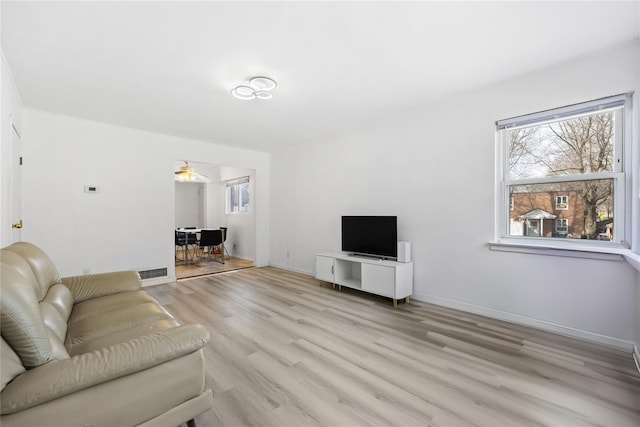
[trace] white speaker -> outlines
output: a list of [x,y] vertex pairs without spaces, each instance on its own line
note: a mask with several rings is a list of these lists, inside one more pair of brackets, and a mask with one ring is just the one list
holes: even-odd
[[397,261],[400,262],[406,263],[407,262],[411,262],[411,243],[409,242],[398,242],[397,255]]

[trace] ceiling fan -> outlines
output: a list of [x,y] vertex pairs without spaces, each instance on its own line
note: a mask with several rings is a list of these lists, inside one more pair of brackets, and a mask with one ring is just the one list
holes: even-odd
[[189,165],[187,161],[185,161],[183,166],[181,166],[180,170],[174,172],[174,177],[176,181],[181,182],[211,182],[207,177],[193,170]]

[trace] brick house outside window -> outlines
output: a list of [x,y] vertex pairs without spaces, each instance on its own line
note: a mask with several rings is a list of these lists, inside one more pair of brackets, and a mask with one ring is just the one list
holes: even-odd
[[[513,207],[510,211],[510,235],[515,236],[574,238],[581,239],[584,233],[584,201],[578,192],[556,191],[546,192],[513,192],[511,198]],[[598,230],[600,239],[609,241],[612,231],[611,213],[604,204],[599,210]]]

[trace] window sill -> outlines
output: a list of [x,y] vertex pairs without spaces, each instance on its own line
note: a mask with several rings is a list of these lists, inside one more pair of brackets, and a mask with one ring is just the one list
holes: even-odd
[[640,271],[640,255],[622,246],[616,247],[609,246],[605,247],[599,246],[593,246],[571,243],[549,242],[524,242],[520,240],[500,240],[489,243],[489,249],[497,251],[524,253],[543,255],[592,259],[616,261],[621,261],[625,260],[637,270]]

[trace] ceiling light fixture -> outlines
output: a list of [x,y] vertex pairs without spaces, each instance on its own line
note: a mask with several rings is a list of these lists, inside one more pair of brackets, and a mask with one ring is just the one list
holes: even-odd
[[189,166],[188,162],[184,161],[184,166],[181,166],[180,170],[174,172],[175,181],[182,182],[211,182],[207,177],[195,171]]
[[271,92],[273,90],[277,87],[277,83],[272,78],[261,76],[257,76],[249,79],[248,84],[236,86],[231,92],[234,97],[244,100],[261,99],[269,99],[273,96]]

